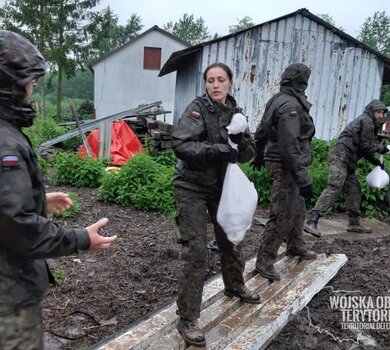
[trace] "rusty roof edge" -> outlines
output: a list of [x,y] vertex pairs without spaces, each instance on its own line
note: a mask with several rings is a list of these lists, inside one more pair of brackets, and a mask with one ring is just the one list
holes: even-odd
[[164,65],[159,74],[159,76],[163,76],[177,70],[180,62],[182,58],[200,50],[203,46],[212,44],[212,43],[227,39],[252,29],[258,27],[288,18],[295,15],[300,14],[318,23],[347,41],[352,42],[355,46],[363,48],[379,57],[384,61],[386,68],[390,69],[390,58],[360,41],[334,26],[317,16],[313,14],[305,8],[302,8],[296,11],[256,25],[234,33],[231,33],[227,35],[201,43],[191,47],[172,53],[170,57]]

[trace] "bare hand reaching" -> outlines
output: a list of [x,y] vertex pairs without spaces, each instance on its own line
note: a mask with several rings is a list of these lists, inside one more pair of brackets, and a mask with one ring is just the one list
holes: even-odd
[[88,232],[90,240],[90,245],[89,250],[92,251],[97,251],[105,249],[109,247],[110,245],[117,237],[116,235],[110,237],[106,237],[99,235],[98,230],[101,228],[106,226],[108,222],[108,218],[104,218],[91,225],[86,228]]
[[64,211],[68,209],[73,205],[73,201],[69,198],[68,194],[61,192],[51,192],[53,193],[48,193],[46,194],[47,206],[48,211],[54,214],[55,215],[59,215]]

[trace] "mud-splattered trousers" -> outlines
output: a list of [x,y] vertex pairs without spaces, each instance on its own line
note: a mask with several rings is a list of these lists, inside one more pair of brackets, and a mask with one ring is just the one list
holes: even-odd
[[[225,233],[216,220],[216,216],[229,154],[228,138],[226,127],[230,122],[233,114],[241,111],[232,97],[228,96],[227,105],[223,106],[210,100],[208,96],[204,95],[191,103],[187,108],[174,131],[174,152],[179,159],[173,182],[175,188],[177,215],[176,219],[178,230],[178,241],[181,245],[182,270],[179,279],[178,308],[177,313],[180,317],[191,320],[198,319],[200,314],[203,286],[206,274],[207,254],[207,226],[209,218],[214,226],[215,237],[220,251],[222,274],[226,289],[233,291],[241,291],[244,287],[243,272],[245,263],[241,255],[241,245],[234,246],[227,238]],[[248,130],[241,144],[238,145],[238,162],[248,162],[254,155],[253,143]]]
[[195,192],[177,187],[175,191],[177,203],[177,215],[176,222],[180,232],[179,237],[179,241],[182,245],[181,251],[182,265],[181,274],[179,280],[179,287],[180,293],[177,301],[178,309],[177,314],[183,318],[190,319],[196,319],[200,317],[201,302],[204,282],[206,273],[207,257],[207,225],[209,217],[214,227],[215,238],[218,244],[221,262],[221,270],[225,288],[231,291],[240,291],[245,287],[244,283],[243,274],[245,262],[241,254],[241,245],[234,246],[227,238],[225,233],[216,220],[216,216],[219,202],[219,195]]
[[328,176],[328,181],[326,186],[317,200],[312,212],[316,212],[322,216],[338,199],[341,193],[344,192],[347,210],[350,216],[360,216],[361,192],[359,181],[354,170],[352,172],[349,159],[350,157],[348,152],[343,145],[337,145],[329,151],[328,160],[329,171]]
[[305,203],[304,199],[299,193],[299,189],[290,172],[283,167],[282,163],[276,162],[266,161],[265,166],[268,172],[269,179],[272,185],[270,203],[270,209],[269,220],[266,224],[258,254],[257,259],[258,264],[270,265],[276,263],[278,249],[285,239],[287,239],[287,250],[293,250],[300,249],[304,246],[303,235],[303,229],[305,218]]

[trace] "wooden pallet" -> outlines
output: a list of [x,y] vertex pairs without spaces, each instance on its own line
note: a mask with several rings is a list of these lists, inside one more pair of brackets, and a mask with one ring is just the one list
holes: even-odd
[[[319,292],[347,261],[345,254],[336,254],[328,256],[321,254],[316,260],[306,261],[283,256],[276,264],[276,268],[282,275],[281,281],[272,283],[258,275],[254,270],[255,258],[247,262],[244,275],[248,288],[259,292],[262,298],[262,303],[257,305],[243,303],[237,298],[228,298],[223,295],[223,284],[222,277],[218,275],[206,284],[203,294],[201,315],[199,323],[206,335],[207,349],[224,349],[235,350],[264,349],[269,343],[283,328],[292,317],[307,305],[315,294]],[[182,338],[176,330],[177,315],[175,301],[140,322],[134,324],[129,329],[107,341],[97,345],[94,349],[105,350],[164,350],[187,349],[186,345]],[[188,347],[193,350],[200,348]]]

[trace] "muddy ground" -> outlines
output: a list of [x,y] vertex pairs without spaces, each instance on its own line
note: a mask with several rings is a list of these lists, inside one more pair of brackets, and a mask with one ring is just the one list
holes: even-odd
[[[48,261],[53,273],[60,281],[59,285],[52,286],[43,304],[43,312],[46,349],[90,349],[101,340],[125,329],[136,320],[175,298],[179,256],[179,247],[175,242],[175,228],[173,219],[154,213],[148,213],[115,205],[110,205],[97,201],[97,190],[64,187],[55,189],[77,193],[81,207],[76,217],[58,220],[63,224],[73,227],[85,227],[102,217],[107,217],[111,220],[103,233],[108,235],[117,234],[119,239],[107,251],[96,253],[71,256]],[[384,297],[390,295],[389,238],[379,238],[367,235],[367,239],[358,240],[324,239],[308,243],[309,247],[319,252],[330,253],[345,253],[349,260],[336,276],[284,329],[267,348],[272,350],[283,349],[390,349],[390,329],[355,331],[341,330],[342,314],[340,310],[331,308],[330,297],[336,295]],[[244,240],[244,253],[247,260],[256,253],[263,229],[262,225],[254,225]],[[219,261],[217,253],[209,252],[208,278],[219,272]],[[266,211],[259,209],[258,215],[265,215]],[[337,290],[348,291],[340,294]]]

